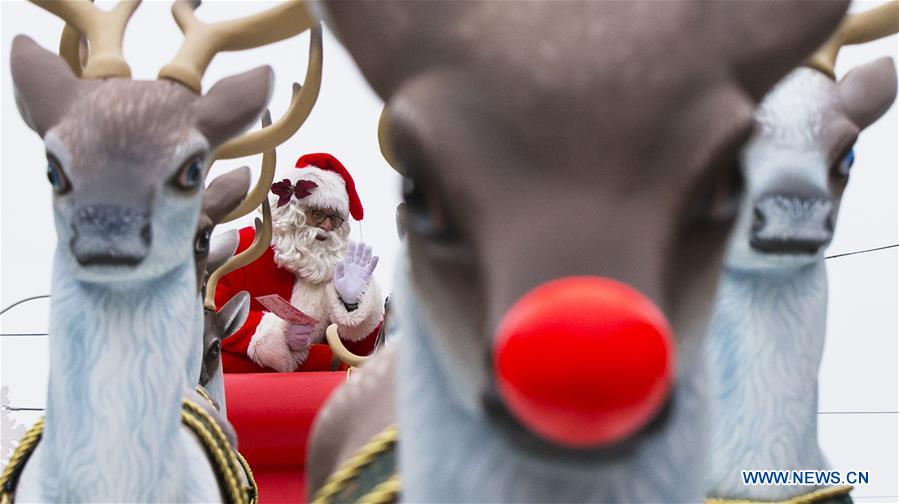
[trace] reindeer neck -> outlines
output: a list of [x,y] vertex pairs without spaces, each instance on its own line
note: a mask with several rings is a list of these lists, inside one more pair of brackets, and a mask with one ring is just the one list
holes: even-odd
[[468,411],[454,396],[454,388],[438,359],[408,285],[403,285],[400,274],[397,295],[403,326],[402,341],[398,348],[398,424],[401,432],[400,459],[415,461],[401,467],[404,499],[413,502],[700,502],[702,494],[704,411],[702,358],[690,359],[682,367],[664,426],[642,434],[634,450],[617,450],[601,461],[560,463],[556,460],[542,459],[520,451],[479,412]]
[[210,397],[215,400],[219,407],[219,411],[221,411],[224,415],[226,411],[226,406],[222,365],[220,361],[219,368],[212,375],[204,388]]
[[817,378],[824,344],[827,300],[826,272],[823,260],[782,274],[761,274],[726,270],[722,279],[710,332],[707,352],[710,380],[712,384],[712,435],[708,477],[709,496],[719,497],[781,500],[808,492],[810,488],[794,488],[782,486],[743,486],[740,470],[771,469],[826,469],[826,462],[817,443]]
[[65,251],[57,250],[51,311],[50,372],[46,425],[43,440],[43,483],[46,499],[54,501],[178,501],[185,497],[185,455],[181,430],[181,397],[187,385],[184,372],[189,355],[197,311],[195,307],[196,290],[192,262],[188,261],[162,277],[149,282],[114,287],[80,282],[73,279],[66,267]]

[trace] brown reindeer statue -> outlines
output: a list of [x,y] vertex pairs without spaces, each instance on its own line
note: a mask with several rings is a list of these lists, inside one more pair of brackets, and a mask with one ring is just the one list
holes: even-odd
[[848,2],[653,2],[337,1],[324,4],[322,16],[348,49],[374,90],[385,100],[390,148],[404,179],[407,261],[396,292],[403,337],[360,367],[320,414],[309,454],[309,495],[320,502],[394,498],[401,484],[403,500],[414,502],[701,502],[707,418],[704,342],[725,243],[743,194],[737,157],[752,128],[754,107],[770,86],[821,44],[838,23]]
[[[220,270],[227,267],[229,272],[236,268],[234,261],[230,261],[240,243],[236,229],[219,237],[215,244],[211,244],[211,235],[216,225],[236,219],[253,210],[251,204],[241,204],[245,199],[249,182],[249,171],[245,166],[231,171],[213,180],[206,189],[194,243],[195,264],[200,294],[204,298],[201,307],[203,311],[202,347],[198,381],[221,412],[226,410],[221,360],[221,343],[241,327],[247,319],[250,306],[249,294],[245,292],[237,293],[217,311],[213,301],[216,282],[223,274]],[[252,202],[263,198],[263,205],[268,205],[265,197],[274,177],[276,162],[276,152],[272,150],[263,154],[260,177],[245,201]],[[307,83],[312,79],[321,82],[321,30],[317,29],[312,32],[312,43],[310,49],[310,66],[307,72]],[[241,255],[254,259],[264,251],[267,242],[263,245],[258,244],[253,253]],[[262,118],[262,128],[271,126],[271,116],[267,110]],[[257,220],[256,230],[261,233],[263,224]],[[294,93],[298,92],[300,86],[295,86]],[[263,207],[264,216],[270,213]],[[209,282],[210,277],[216,278],[213,282]]]
[[[86,1],[41,1],[33,2],[64,20],[87,39],[88,49],[83,68],[71,43],[60,58],[20,34],[11,45],[11,68],[17,104],[24,121],[45,140],[58,241],[54,264],[49,347],[50,371],[46,418],[30,431],[2,475],[2,499],[30,502],[247,502],[255,497],[246,491],[243,473],[216,418],[204,413],[190,394],[195,385],[184,372],[197,354],[201,318],[193,247],[203,196],[203,181],[211,161],[269,151],[292,135],[307,116],[318,88],[296,92],[289,111],[272,126],[240,136],[264,112],[272,91],[273,71],[265,66],[223,79],[202,94],[201,77],[216,52],[253,48],[285,39],[318,25],[298,1],[287,2],[244,19],[207,24],[193,16],[199,2],[175,2],[173,13],[186,38],[175,59],[161,70],[157,80],[132,80],[121,50],[123,31],[140,2],[123,1],[107,12]],[[261,202],[248,199],[244,202],[252,209]]]

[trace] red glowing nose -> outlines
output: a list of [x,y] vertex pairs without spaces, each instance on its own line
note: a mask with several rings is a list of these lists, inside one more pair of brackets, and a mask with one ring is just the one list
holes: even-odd
[[596,447],[623,439],[637,431],[653,418],[664,404],[673,380],[674,348],[666,318],[651,301],[633,288],[610,279],[597,277],[569,277],[541,285],[525,295],[511,307],[499,324],[494,351],[494,366],[499,393],[507,407],[520,422],[536,434],[552,442],[576,448]]

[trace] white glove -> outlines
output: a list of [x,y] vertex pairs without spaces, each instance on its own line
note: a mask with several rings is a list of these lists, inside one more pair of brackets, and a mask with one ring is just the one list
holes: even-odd
[[308,349],[311,343],[311,339],[310,335],[314,330],[314,326],[302,324],[290,324],[285,329],[285,338],[288,346],[291,351],[297,353],[305,351]]
[[358,303],[369,283],[372,274],[378,263],[379,258],[372,255],[371,247],[363,243],[350,242],[347,249],[346,255],[342,261],[337,264],[333,281],[336,290],[343,302],[348,305],[354,305]]

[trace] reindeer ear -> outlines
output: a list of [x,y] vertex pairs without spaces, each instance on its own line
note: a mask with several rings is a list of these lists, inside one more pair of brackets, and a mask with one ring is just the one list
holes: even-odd
[[218,82],[203,96],[196,103],[197,120],[196,124],[213,148],[218,146],[249,128],[262,114],[270,99],[273,86],[273,72],[269,66],[263,66],[252,70],[226,78]]
[[207,271],[210,273],[218,269],[230,258],[234,255],[239,245],[239,232],[235,229],[216,236],[212,238],[207,263]]
[[709,43],[723,48],[738,80],[754,98],[760,99],[774,83],[812,54],[836,28],[843,17],[849,4],[848,0],[839,0],[823,2],[810,2],[806,0],[784,0],[775,2],[697,2],[711,7],[714,15],[710,18],[712,39]]
[[223,218],[240,204],[246,196],[250,186],[250,172],[249,167],[243,166],[218,177],[213,180],[205,190],[203,197],[203,213],[209,216],[214,226],[218,224]]
[[47,130],[56,125],[80,91],[82,83],[74,74],[62,58],[41,47],[29,37],[19,34],[13,40],[11,52],[11,71],[15,90],[16,104],[23,119],[30,128],[43,137]]
[[221,327],[223,328],[222,335],[223,340],[232,335],[244,325],[248,316],[250,305],[249,294],[245,291],[241,291],[233,297],[219,310],[217,315]]
[[897,94],[897,77],[895,64],[891,57],[884,57],[851,70],[838,84],[839,93],[849,117],[860,129],[866,128],[882,116],[890,107],[896,98]]

